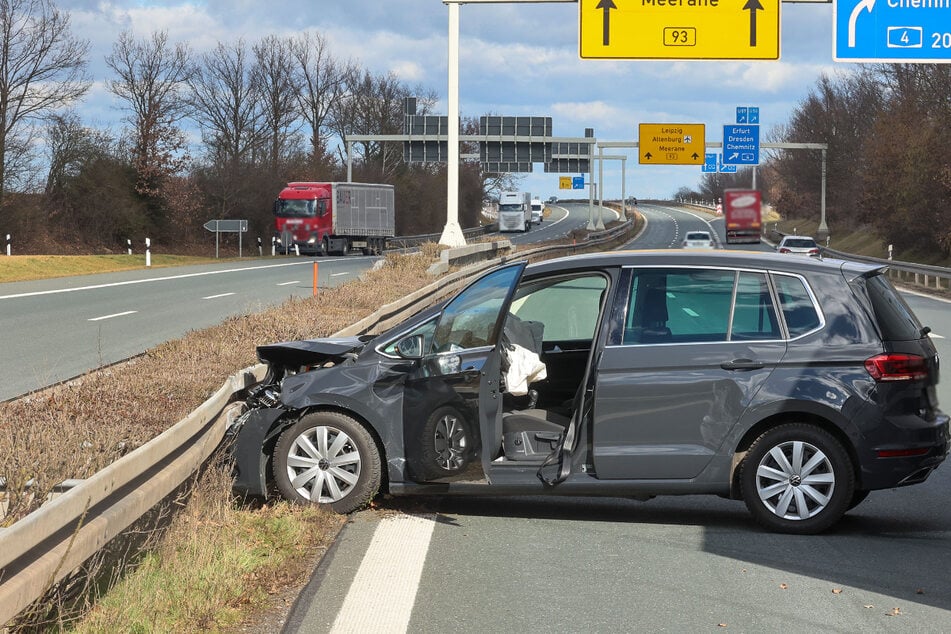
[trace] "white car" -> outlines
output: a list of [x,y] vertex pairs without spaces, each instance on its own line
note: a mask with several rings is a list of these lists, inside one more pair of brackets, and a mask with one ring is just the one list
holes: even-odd
[[805,255],[812,257],[817,257],[821,254],[819,248],[813,237],[792,235],[783,237],[780,243],[777,245],[776,250],[780,253],[788,254]]
[[690,231],[686,233],[685,238],[682,243],[682,248],[687,249],[716,249],[716,244],[708,231]]

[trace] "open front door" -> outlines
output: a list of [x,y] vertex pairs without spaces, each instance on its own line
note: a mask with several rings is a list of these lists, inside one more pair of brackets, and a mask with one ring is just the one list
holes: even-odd
[[487,482],[486,467],[498,454],[501,438],[499,378],[501,363],[500,337],[504,318],[526,263],[520,262],[493,271],[474,282],[447,304],[437,319],[432,337],[424,339],[426,348],[415,372],[407,379],[404,395],[404,446],[410,478],[420,482],[449,481]]

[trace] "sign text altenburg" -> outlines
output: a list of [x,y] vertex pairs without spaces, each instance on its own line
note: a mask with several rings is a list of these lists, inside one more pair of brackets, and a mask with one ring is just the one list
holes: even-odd
[[579,0],[579,52],[582,59],[730,59],[779,60],[780,0]]
[[705,161],[705,124],[666,124],[640,123],[638,129],[638,151],[640,164],[665,165],[703,165]]

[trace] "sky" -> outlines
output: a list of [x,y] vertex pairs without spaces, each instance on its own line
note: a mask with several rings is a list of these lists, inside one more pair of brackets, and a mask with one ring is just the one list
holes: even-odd
[[[516,2],[501,4],[465,4],[460,7],[460,116],[552,116],[554,136],[582,137],[586,128],[593,128],[598,141],[636,141],[639,123],[704,123],[707,141],[722,141],[723,124],[734,124],[738,105],[759,107],[762,141],[774,140],[774,127],[787,123],[796,107],[808,96],[821,75],[847,71],[852,65],[832,61],[832,4],[782,3],[781,12],[780,61],[591,60],[579,57],[579,4]],[[170,42],[186,42],[197,54],[211,50],[218,42],[233,42],[240,37],[251,43],[267,35],[286,36],[314,29],[327,37],[334,57],[352,60],[374,73],[393,73],[409,86],[420,85],[440,96],[434,114],[447,114],[448,7],[440,0],[214,0],[183,2],[168,0],[58,0],[58,7],[70,14],[73,33],[90,41],[89,72],[95,83],[78,110],[88,126],[119,127],[124,113],[105,87],[110,74],[104,62],[120,32],[127,31],[144,38],[154,30],[167,30]],[[641,198],[666,198],[683,186],[696,187],[701,177],[700,166],[638,166],[635,150],[611,150],[610,154],[627,153],[625,193]],[[538,163],[534,172],[523,179],[521,188],[540,196],[580,197],[578,192],[559,190],[558,174],[546,174]],[[620,160],[604,162],[604,197],[620,197],[622,180]]]

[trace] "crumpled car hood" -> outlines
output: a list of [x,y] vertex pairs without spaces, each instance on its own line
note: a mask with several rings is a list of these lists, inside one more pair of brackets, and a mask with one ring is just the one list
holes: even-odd
[[275,365],[290,367],[320,364],[328,361],[341,362],[350,355],[359,353],[373,337],[364,335],[359,337],[343,337],[293,341],[269,344],[257,347],[258,360]]

